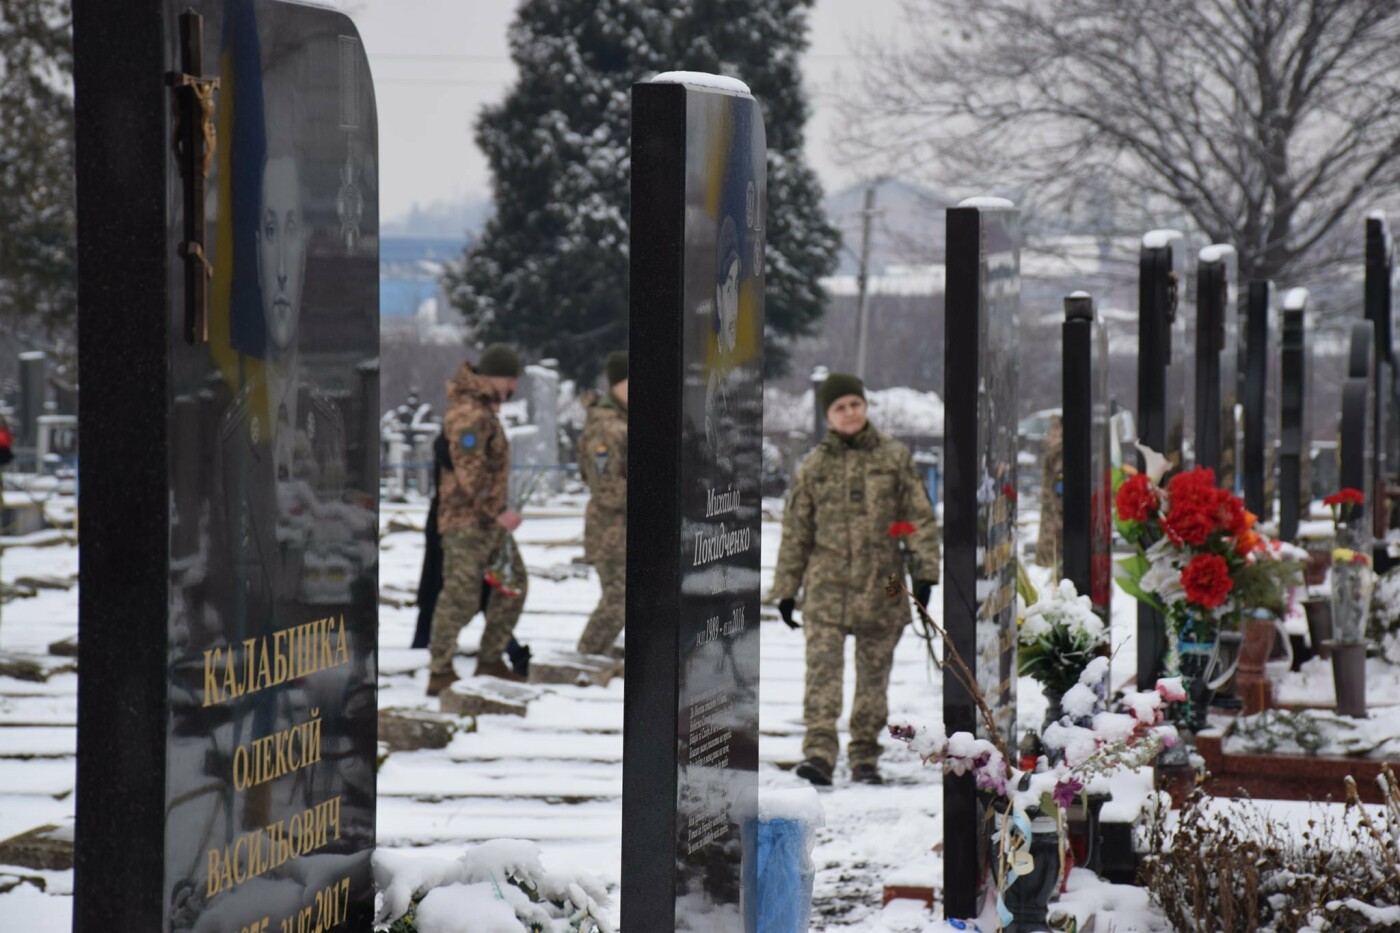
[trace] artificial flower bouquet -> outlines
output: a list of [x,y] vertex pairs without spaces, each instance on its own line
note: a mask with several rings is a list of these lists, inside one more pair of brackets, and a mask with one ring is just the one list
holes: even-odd
[[1019,620],[1018,633],[1019,675],[1033,677],[1048,691],[1061,694],[1075,686],[1086,668],[1096,656],[1102,654],[1109,641],[1108,628],[1094,610],[1090,598],[1078,594],[1072,581],[1066,580],[1044,592],[1026,610]]
[[1199,468],[1177,474],[1163,486],[1159,484],[1167,461],[1148,450],[1149,471],[1129,476],[1118,488],[1115,499],[1115,523],[1121,535],[1138,550],[1136,554],[1119,562],[1123,572],[1118,583],[1127,593],[1162,610],[1179,642],[1213,643],[1220,629],[1238,629],[1243,619],[1260,613],[1282,616],[1286,613],[1290,588],[1301,581],[1301,564],[1296,558],[1296,549],[1271,541],[1255,531],[1256,517],[1245,509],[1242,498],[1216,486],[1214,470]]
[[1352,488],[1344,488],[1322,500],[1332,512],[1335,536],[1331,557],[1330,575],[1333,631],[1337,642],[1353,644],[1362,642],[1376,581],[1372,560],[1365,541],[1363,508],[1365,500],[1363,492]]

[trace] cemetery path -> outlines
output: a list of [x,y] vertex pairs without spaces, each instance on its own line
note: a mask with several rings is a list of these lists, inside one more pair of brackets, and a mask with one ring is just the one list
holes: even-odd
[[[620,872],[623,682],[615,678],[606,688],[540,684],[525,716],[479,716],[476,731],[459,733],[441,750],[393,751],[379,771],[378,839],[381,847],[454,858],[464,845],[502,836],[536,840],[550,870],[592,873],[616,895]],[[835,787],[821,794],[827,824],[816,833],[813,929],[885,933],[929,929],[930,915],[906,901],[881,910],[881,889],[885,883],[926,885],[941,878],[940,776],[899,745],[886,739],[883,788],[851,784],[844,760],[838,764]],[[77,674],[60,672],[41,683],[0,675],[0,840],[47,823],[63,824],[72,820]],[[556,502],[529,517],[518,536],[532,575],[528,607],[516,634],[542,661],[555,652],[571,651],[598,596],[597,581],[571,564],[582,551],[582,509]],[[789,772],[801,757],[803,640],[764,608],[762,656],[760,782],[762,789],[806,786]],[[37,871],[0,864],[0,928],[47,933],[70,930],[72,871]],[[410,650],[416,607],[381,605],[380,708],[435,710],[438,704],[425,697],[427,653]],[[77,634],[77,591],[48,589],[4,605],[0,654],[46,655],[49,644]],[[398,602],[416,591],[422,553],[422,504],[386,505],[381,526],[389,530],[381,546],[381,587]],[[899,643],[890,689],[890,715],[930,724],[940,721],[940,682],[919,640],[908,634]],[[77,574],[76,547],[9,547],[0,563],[5,583],[20,576]],[[763,525],[764,591],[770,581],[780,533],[776,522]],[[1039,719],[1039,693],[1024,680],[1020,715]],[[481,629],[479,618],[464,633],[461,649],[470,657]],[[853,646],[847,645],[846,710],[853,690]],[[458,672],[470,673],[475,659],[459,657]],[[1122,599],[1119,626],[1132,624]]]

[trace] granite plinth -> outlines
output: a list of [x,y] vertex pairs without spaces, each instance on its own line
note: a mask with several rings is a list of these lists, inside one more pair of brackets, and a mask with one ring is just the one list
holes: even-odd
[[390,708],[381,710],[378,715],[378,739],[392,751],[445,748],[457,732],[475,731],[476,726],[474,720],[468,720],[464,723],[460,718],[449,714],[424,710]]
[[[1197,751],[1205,761],[1206,774],[1202,787],[1213,796],[1308,801],[1343,801],[1346,795],[1344,780],[1348,775],[1355,779],[1362,801],[1378,805],[1382,800],[1376,780],[1385,765],[1400,766],[1400,762],[1365,759],[1256,754],[1234,755],[1223,752],[1223,736],[1205,733],[1196,737]],[[1172,804],[1177,805],[1176,794]]]
[[621,674],[622,666],[619,661],[604,655],[593,655],[574,652],[556,652],[537,658],[532,657],[529,669],[529,682],[544,684],[565,684],[606,687],[612,678]]
[[45,871],[64,871],[72,869],[74,862],[73,830],[71,826],[45,825],[0,842],[0,864]]
[[441,712],[460,716],[499,715],[525,716],[528,704],[539,696],[540,692],[527,686],[492,677],[473,677],[453,684],[440,695]]

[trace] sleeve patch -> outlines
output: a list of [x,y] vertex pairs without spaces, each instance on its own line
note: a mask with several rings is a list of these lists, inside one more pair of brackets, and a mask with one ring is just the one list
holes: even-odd
[[460,438],[460,446],[464,451],[471,452],[476,452],[480,447],[480,439],[478,433],[474,431],[467,431],[462,434]]

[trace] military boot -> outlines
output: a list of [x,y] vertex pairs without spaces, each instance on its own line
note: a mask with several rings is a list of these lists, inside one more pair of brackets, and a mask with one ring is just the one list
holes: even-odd
[[875,785],[881,785],[885,782],[876,764],[870,763],[863,763],[852,766],[851,779],[856,782]]
[[429,682],[427,686],[426,695],[430,697],[435,697],[448,688],[455,682],[460,679],[453,670],[448,672],[430,674]]
[[832,780],[833,766],[824,759],[814,757],[806,759],[799,764],[795,770],[796,776],[808,780],[813,786],[831,786]]
[[489,676],[511,681],[524,682],[527,678],[517,673],[499,659],[490,661],[479,659],[475,672],[475,676]]

